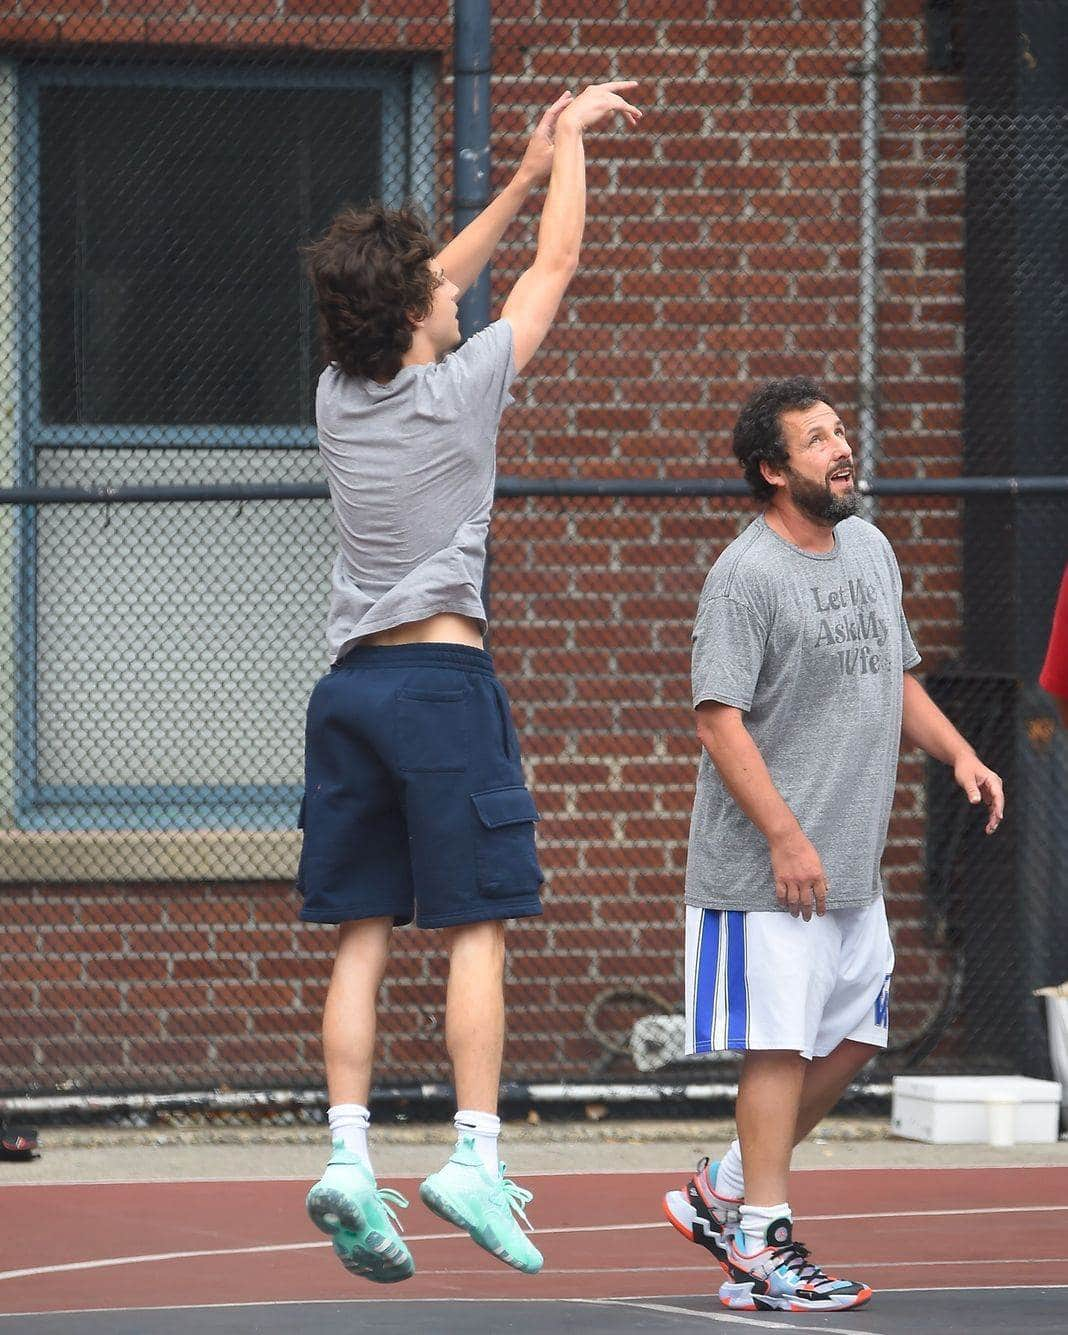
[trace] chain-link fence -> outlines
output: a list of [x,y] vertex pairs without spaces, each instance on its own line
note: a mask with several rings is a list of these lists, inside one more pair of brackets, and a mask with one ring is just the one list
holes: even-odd
[[[493,653],[512,694],[540,824],[547,915],[511,929],[508,1075],[515,1080],[708,1081],[731,1067],[678,1060],[684,855],[697,754],[688,694],[690,627],[706,570],[751,517],[728,446],[733,414],[753,383],[794,372],[822,379],[847,423],[876,521],[895,545],[928,687],[1009,783],[1009,819],[989,842],[943,770],[906,753],[884,866],[897,957],[890,1068],[922,1057],[946,1069],[1040,1069],[1044,1039],[1031,988],[1068,976],[1068,752],[1035,681],[1068,542],[1068,470],[1058,432],[1068,406],[1065,312],[1065,8],[1053,0],[966,7],[936,0],[589,0],[580,14],[558,0],[449,6],[409,0],[225,0],[188,4],[23,0],[0,15],[0,487],[0,677],[0,1090],[14,1092],[316,1086],[322,1081],[317,1031],[334,934],[294,922],[304,704],[326,661],[322,632],[334,538],[315,451],[312,394],[320,363],[298,249],[345,201],[415,198],[447,236],[456,199],[468,215],[488,186],[484,112],[490,108],[493,189],[506,182],[540,110],[563,89],[610,77],[638,78],[641,130],[611,129],[588,139],[589,213],[583,263],[558,322],[504,417],[489,589]],[[382,1015],[381,1081],[443,1080],[443,960],[431,935],[400,933]],[[493,267],[494,304],[532,256],[539,198],[507,235]],[[1033,493],[996,478],[1035,478]]]

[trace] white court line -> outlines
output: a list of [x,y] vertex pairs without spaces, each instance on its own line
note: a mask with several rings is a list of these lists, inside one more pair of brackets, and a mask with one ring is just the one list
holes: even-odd
[[914,1268],[983,1265],[993,1266],[1012,1265],[1022,1268],[1038,1265],[1068,1263],[1068,1257],[1051,1257],[1007,1258],[995,1257],[993,1258],[962,1258],[958,1260],[947,1259],[922,1261],[916,1260],[894,1261],[884,1261],[876,1260],[827,1262],[829,1266],[863,1269]]
[[904,1287],[896,1288],[879,1286],[878,1293],[926,1293],[949,1292],[970,1292],[974,1289],[990,1289],[998,1291],[1027,1291],[1044,1292],[1050,1290],[1068,1289],[1068,1284],[987,1284],[978,1283],[969,1285],[955,1286]]
[[[630,1309],[682,1316],[691,1320],[696,1319],[722,1324],[740,1324],[750,1327],[763,1328],[782,1331],[785,1324],[747,1315],[743,1317],[718,1311],[704,1311],[647,1301],[638,1302],[610,1299],[606,1300],[588,1299],[579,1301],[597,1305],[612,1304]],[[833,1332],[837,1335],[856,1335],[856,1327],[812,1326],[801,1324],[792,1319],[788,1323],[788,1330]],[[870,1335],[879,1335],[876,1331]]]
[[[653,1296],[640,1294],[608,1299],[586,1299],[559,1297],[494,1298],[451,1296],[432,1298],[358,1298],[266,1300],[197,1304],[71,1309],[43,1312],[38,1311],[2,1312],[2,1317],[51,1317],[142,1312],[176,1312],[202,1310],[297,1307],[320,1305],[380,1305],[387,1300],[415,1304],[495,1303],[526,1304],[604,1303],[627,1304],[656,1301],[661,1295]],[[1016,1291],[1043,1292],[1068,1289],[1068,1284],[1006,1285],[976,1283],[967,1285],[928,1287],[879,1287],[878,1294],[913,1293],[972,1292],[981,1288],[999,1292]],[[788,1327],[780,1325],[777,1329],[796,1328],[791,1321]],[[708,1295],[694,1294],[682,1296],[696,1298]],[[856,1335],[856,1327],[849,1334]]]
[[[171,1260],[200,1259],[217,1256],[243,1255],[325,1248],[331,1244],[315,1242],[226,1250],[214,1250],[119,1257],[87,1262],[69,1263],[0,1273],[0,1280],[73,1272]],[[943,1259],[926,1261],[918,1260],[886,1261],[878,1260],[826,1262],[829,1266],[868,1269],[943,1267],[953,1265],[1013,1265],[1021,1267],[1039,1265],[1068,1263],[1068,1257],[1028,1258],[963,1258],[957,1261]],[[708,1265],[676,1266],[649,1266],[561,1268],[556,1266],[549,1272],[555,1275],[594,1275],[645,1274],[654,1269],[659,1273],[708,1273]],[[423,1276],[458,1275],[485,1276],[486,1271],[450,1267],[446,1269],[422,1269],[417,1272]],[[466,1236],[458,1235],[430,1235],[424,1239]],[[578,1229],[570,1231],[591,1231]]]
[[[86,1179],[73,1182],[69,1179],[47,1179],[29,1182],[0,1182],[0,1190],[42,1187],[50,1188],[61,1187],[68,1189],[80,1187],[266,1183],[313,1183],[319,1179],[310,1175],[282,1176],[176,1176],[129,1178]],[[1025,1164],[993,1164],[978,1162],[972,1164],[956,1165],[814,1165],[791,1168],[791,1175],[820,1172],[851,1173],[974,1172],[981,1169],[998,1173],[1042,1169],[1068,1170],[1068,1161],[1037,1161]],[[605,1177],[670,1176],[676,1173],[685,1174],[685,1167],[677,1169],[632,1169],[621,1173],[614,1169],[587,1169],[583,1170],[539,1169],[519,1171],[518,1177]],[[421,1181],[422,1174],[395,1173],[384,1175],[399,1181]],[[59,1147],[63,1149],[84,1147]]]
[[[13,1270],[0,1272],[0,1281],[43,1275],[157,1262],[223,1256],[250,1255],[322,1248],[330,1246],[329,1242],[309,1241],[286,1244],[274,1244],[240,1248],[212,1249],[114,1257]],[[958,1215],[1023,1214],[1068,1211],[1068,1205],[1040,1205],[1034,1206],[1000,1207],[940,1210],[806,1216],[805,1222],[844,1222],[894,1218],[953,1217]],[[554,1227],[532,1230],[535,1236],[632,1231],[671,1228],[667,1221],[624,1224]],[[426,1242],[467,1238],[460,1230],[443,1233],[408,1235],[408,1242]],[[871,1263],[867,1265],[936,1264],[931,1262]],[[642,1272],[642,1267],[615,1270],[610,1273]],[[672,1269],[701,1269],[701,1267],[675,1267]]]

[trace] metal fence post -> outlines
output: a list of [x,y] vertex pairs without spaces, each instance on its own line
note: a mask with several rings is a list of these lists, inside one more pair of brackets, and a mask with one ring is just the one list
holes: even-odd
[[[490,114],[491,17],[489,0],[455,0],[454,15],[454,225],[457,234],[486,207],[490,196]],[[460,324],[463,337],[467,338],[489,323],[490,301],[490,269],[487,265],[460,302]]]

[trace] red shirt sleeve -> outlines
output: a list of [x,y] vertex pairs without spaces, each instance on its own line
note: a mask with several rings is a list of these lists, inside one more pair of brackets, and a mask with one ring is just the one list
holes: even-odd
[[1068,699],[1068,566],[1066,566],[1054,615],[1052,628],[1045,663],[1039,678],[1039,684],[1049,693],[1060,698]]

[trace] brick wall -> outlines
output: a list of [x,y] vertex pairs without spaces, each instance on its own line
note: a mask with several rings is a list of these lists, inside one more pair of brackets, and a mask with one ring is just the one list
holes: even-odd
[[[502,470],[510,474],[642,477],[736,476],[727,437],[740,398],[756,380],[800,371],[820,376],[854,428],[858,362],[858,0],[588,0],[579,19],[563,0],[495,3],[495,179],[502,182],[539,110],[563,87],[625,74],[641,79],[642,130],[616,129],[589,142],[590,210],[584,264],[547,346],[520,387],[501,436]],[[696,751],[688,702],[689,631],[705,571],[753,511],[719,500],[504,501],[498,510],[492,569],[493,648],[509,685],[542,818],[540,850],[549,877],[546,918],[512,930],[509,1075],[580,1077],[604,1068],[586,1031],[585,1008],[607,989],[640,985],[676,1004],[681,996],[681,884]],[[0,940],[16,958],[0,967],[5,1004],[30,1011],[0,1061],[50,1082],[92,1063],[117,1084],[318,1082],[316,1026],[328,968],[329,932],[293,925],[293,896],[285,886],[34,887],[7,898]],[[961,369],[962,90],[958,79],[926,72],[921,0],[886,0],[883,33],[879,343],[881,472],[896,476],[953,474],[959,469]],[[150,17],[145,5],[56,3],[54,17],[30,3],[10,7],[0,38],[24,41],[214,43],[258,49],[420,48],[447,51],[446,6],[340,3],[336,0],[247,0],[176,7],[181,17]],[[885,864],[899,957],[894,1023],[899,1037],[916,1031],[930,1011],[946,962],[923,944],[922,766],[906,756]],[[901,559],[913,631],[928,664],[953,655],[959,630],[959,535],[954,505],[885,503],[878,517]],[[381,1076],[390,1079],[441,1077],[441,960],[430,938],[407,932],[387,992]],[[533,253],[534,225],[517,225],[494,272],[498,298]]]

